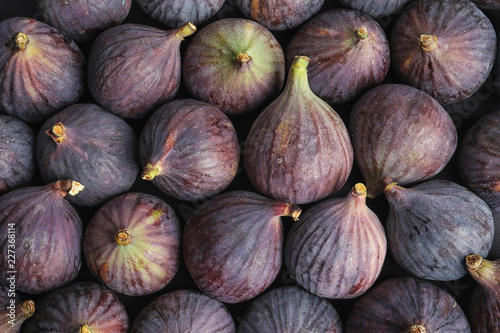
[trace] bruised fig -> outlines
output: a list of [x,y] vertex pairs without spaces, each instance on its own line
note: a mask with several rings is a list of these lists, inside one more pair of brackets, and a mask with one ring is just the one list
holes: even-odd
[[371,89],[360,97],[353,106],[350,119],[350,131],[356,162],[364,178],[368,191],[368,197],[375,197],[382,193],[385,186],[392,181],[404,186],[431,178],[444,169],[456,150],[458,137],[456,128],[451,118],[444,108],[433,98],[420,90],[404,84],[384,84]]
[[139,139],[139,155],[143,168],[141,178],[151,182],[163,192],[182,200],[193,201],[207,198],[222,192],[231,182],[238,171],[240,152],[238,138],[232,123],[226,115],[215,106],[206,102],[189,99],[179,99],[167,103],[158,108],[150,117],[144,126]]
[[476,253],[482,256],[487,256],[492,245],[494,228],[492,213],[487,204],[480,198],[464,187],[450,181],[433,179],[408,188],[404,188],[394,183],[389,184],[385,189],[384,193],[390,205],[389,213],[386,224],[386,229],[389,249],[396,262],[402,267],[414,275],[428,280],[449,281],[461,278],[468,273],[463,264],[463,258],[470,253]]
[[82,221],[76,209],[67,201],[65,197],[77,195],[85,187],[77,182],[69,179],[58,181],[45,185],[18,188],[0,196],[0,229],[5,231],[0,234],[0,252],[6,255],[0,256],[0,281],[7,281],[14,276],[16,289],[21,292],[36,294],[43,293],[68,283],[76,277],[80,269],[81,261]]
[[390,42],[392,57],[392,64],[397,76],[405,83],[424,91],[433,97],[441,104],[448,104],[458,102],[470,96],[485,83],[492,69],[496,54],[497,40],[495,30],[488,17],[472,2],[468,0],[417,0],[410,3],[397,18],[391,30]]
[[289,216],[296,220],[300,214],[300,208],[293,204],[270,199],[252,192],[240,190],[237,190],[218,195],[206,201],[196,209],[186,222],[183,238],[183,254],[188,271],[196,284],[203,292],[220,301],[228,303],[238,303],[251,299],[266,290],[276,278],[281,268],[283,250],[283,229],[281,216]]
[[311,91],[308,82],[307,67],[310,59],[304,56],[297,56],[290,67],[288,79],[284,91],[258,115],[251,128],[244,146],[244,168],[250,180],[258,191],[271,198],[299,204],[317,201],[338,190],[344,185],[351,171],[353,160],[352,146],[347,129],[342,119],[330,106]]
[[32,317],[35,311],[35,304],[33,300],[29,299],[22,301],[16,291],[16,278],[14,273],[13,277],[8,277],[6,282],[9,285],[0,285],[0,331],[4,333],[20,333],[22,324],[29,318]]
[[348,7],[355,10],[365,13],[375,18],[380,18],[391,15],[399,13],[411,0],[337,0],[337,2],[344,6]]

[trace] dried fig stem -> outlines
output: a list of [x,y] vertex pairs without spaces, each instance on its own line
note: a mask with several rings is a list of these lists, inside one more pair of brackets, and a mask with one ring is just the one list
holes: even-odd
[[159,165],[154,166],[150,163],[147,163],[145,167],[144,166],[143,171],[141,174],[141,178],[144,180],[150,181],[156,177],[161,171],[161,166]]
[[120,245],[126,246],[131,244],[131,236],[127,229],[120,229],[117,234],[115,238],[115,241]]
[[177,29],[176,34],[176,35],[179,39],[184,40],[184,38],[194,34],[197,30],[196,26],[190,22],[187,22],[187,23]]
[[425,34],[424,34],[420,36],[419,43],[420,45],[424,51],[430,51],[434,50],[437,46],[437,36]]
[[427,331],[427,329],[422,325],[412,325],[409,330],[408,332],[411,333],[426,333]]
[[356,30],[356,34],[358,38],[358,39],[363,40],[367,38],[368,38],[368,32],[366,28],[364,27],[360,27],[360,28]]
[[79,333],[92,333],[92,331],[88,326],[87,324],[84,324],[81,328]]
[[30,299],[31,300],[26,300],[22,302],[20,307],[22,312],[21,316],[25,318],[25,319],[29,318],[33,316],[35,312],[35,305],[34,301]]
[[84,189],[84,186],[78,182],[75,181],[70,179],[65,179],[67,180],[60,180],[55,183],[56,188],[58,189],[60,193],[63,197],[69,194],[73,196],[77,195],[80,192]]
[[290,203],[289,205],[288,203],[284,213],[285,217],[286,216],[292,217],[294,221],[297,221],[302,211],[301,208],[294,204]]
[[470,254],[466,256],[465,260],[466,266],[469,271],[475,271],[481,268],[483,264],[483,260],[482,256],[475,254]]
[[52,128],[48,129],[45,133],[51,137],[56,143],[60,143],[66,140],[66,136],[65,132],[66,128],[60,121],[52,126]]
[[14,42],[17,49],[22,50],[26,49],[26,48],[29,43],[29,40],[28,35],[22,32],[19,32],[15,34],[14,38]]

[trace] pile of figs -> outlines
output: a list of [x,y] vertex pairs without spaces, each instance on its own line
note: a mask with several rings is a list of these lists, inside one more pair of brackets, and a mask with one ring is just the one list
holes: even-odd
[[11,333],[150,333],[167,332],[234,333],[317,332],[500,333],[500,0],[270,0],[266,1],[234,0],[36,0],[31,3],[11,1],[0,10],[0,331]]

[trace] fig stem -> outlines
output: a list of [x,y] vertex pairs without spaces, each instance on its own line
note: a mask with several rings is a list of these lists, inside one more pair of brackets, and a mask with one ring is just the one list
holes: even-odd
[[88,326],[87,324],[84,324],[81,328],[79,333],[92,333],[92,331]]
[[22,302],[20,307],[22,312],[21,316],[27,319],[33,316],[35,312],[35,304],[33,300],[29,299]]
[[115,238],[115,241],[120,245],[126,246],[131,244],[131,236],[127,229],[120,229],[117,234]]
[[433,35],[426,34],[422,34],[419,39],[419,43],[421,47],[424,51],[430,51],[434,50],[437,46],[437,36]]
[[157,165],[158,166],[154,166],[150,163],[147,163],[145,167],[144,166],[143,171],[141,174],[141,178],[144,180],[150,181],[156,177],[157,175],[161,173],[161,166]]
[[286,208],[285,211],[285,216],[287,216],[291,217],[294,221],[298,221],[299,219],[299,217],[302,211],[301,208],[294,204],[290,203],[288,203]]
[[250,61],[252,59],[251,56],[246,53],[239,53],[236,57],[236,61],[239,63],[246,63]]
[[475,271],[481,268],[483,264],[483,260],[482,256],[475,254],[470,254],[466,256],[465,260],[466,266],[469,271]]
[[56,187],[59,191],[61,195],[63,197],[69,194],[72,196],[74,196],[81,192],[84,188],[82,184],[71,179],[68,179],[64,180],[60,180],[56,182]]
[[427,331],[427,329],[422,325],[412,325],[409,329],[408,333],[426,333]]
[[368,38],[368,32],[366,28],[365,27],[361,27],[356,30],[356,34],[358,38],[358,39],[363,40],[367,38]]
[[26,48],[29,43],[29,38],[27,34],[22,32],[19,32],[15,34],[14,38],[14,42],[17,49],[22,50],[26,49]]
[[191,22],[187,22],[187,23],[178,28],[176,32],[176,35],[179,39],[184,40],[184,38],[190,36],[194,34],[197,30],[196,26],[192,23]]
[[361,196],[366,197],[367,195],[367,191],[366,186],[362,183],[356,183],[352,189],[352,194],[355,196]]
[[65,134],[66,129],[64,125],[60,122],[58,122],[45,132],[48,135],[57,143],[60,143],[66,140],[66,132]]

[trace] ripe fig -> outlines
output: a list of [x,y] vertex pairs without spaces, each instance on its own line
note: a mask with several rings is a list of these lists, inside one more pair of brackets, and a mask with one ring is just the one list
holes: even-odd
[[192,290],[175,290],[177,291],[168,292],[160,296],[147,305],[134,320],[130,333],[184,332],[223,333],[235,333],[235,323],[224,304],[198,291]]
[[358,299],[349,313],[345,325],[345,333],[396,332],[421,333],[440,332],[471,333],[470,325],[463,310],[450,293],[430,282],[411,277],[400,277],[384,280]]
[[307,67],[310,59],[303,56],[297,56],[290,67],[288,79],[284,91],[258,115],[251,128],[244,146],[244,168],[250,180],[258,191],[271,198],[299,204],[317,201],[338,190],[344,185],[351,171],[353,160],[353,150],[347,129],[342,119],[328,104],[312,92],[308,84]]
[[376,214],[366,204],[366,188],[362,183],[357,183],[346,197],[327,199],[312,206],[302,214],[301,220],[293,224],[285,243],[284,257],[285,263],[291,275],[300,285],[313,294],[328,298],[345,299],[357,297],[363,294],[370,288],[381,273],[387,250],[387,242],[384,228]]
[[496,11],[500,10],[500,1],[498,0],[472,0],[473,3],[478,7],[483,10],[496,10]]
[[468,0],[417,0],[408,4],[403,11],[397,18],[391,30],[390,42],[393,68],[397,76],[405,83],[413,86],[424,91],[433,97],[441,104],[446,104],[458,102],[470,96],[483,85],[490,73],[495,59],[497,43],[495,29],[487,16],[473,3]]
[[214,104],[226,113],[239,114],[252,111],[265,104],[279,92],[283,85],[285,76],[285,62],[283,49],[278,41],[270,31],[263,26],[253,21],[240,18],[226,18],[214,22],[201,29],[190,41],[183,56],[183,76],[187,90],[195,98]]
[[77,102],[83,96],[86,61],[84,55],[75,42],[59,30],[43,22],[31,18],[21,17],[15,17],[0,22],[0,105],[5,113],[19,118],[28,123],[40,122],[62,109]]
[[75,282],[55,290],[43,296],[37,303],[37,311],[23,326],[23,333],[38,333],[42,332],[61,333],[75,332],[84,333],[127,333],[129,328],[129,319],[125,308],[117,296],[109,289],[99,284],[92,282]]
[[139,155],[143,168],[142,179],[152,181],[155,186],[165,193],[182,200],[193,201],[207,198],[222,192],[231,182],[235,176],[239,165],[240,152],[237,134],[230,119],[217,107],[209,103],[192,99],[178,99],[160,106],[150,117],[145,124],[139,138]]
[[60,180],[46,185],[22,187],[0,196],[0,229],[5,231],[0,234],[0,253],[6,254],[0,257],[0,281],[6,281],[14,276],[16,289],[22,292],[36,294],[44,293],[70,282],[78,275],[81,263],[82,222],[78,212],[65,198],[77,194],[83,189],[83,185],[73,180]]
[[492,245],[494,226],[491,210],[483,200],[464,187],[453,182],[445,180],[432,179],[408,188],[404,188],[394,183],[389,184],[384,191],[390,207],[386,228],[389,249],[396,262],[402,267],[418,277],[431,280],[448,281],[459,279],[466,275],[467,271],[463,264],[463,259],[467,254],[476,253],[482,256],[487,256]]
[[29,299],[22,301],[16,291],[15,278],[11,283],[8,278],[6,283],[10,283],[10,286],[4,285],[0,285],[0,331],[4,333],[20,333],[22,324],[29,318],[32,317],[35,311],[35,304],[33,300]]
[[237,303],[246,301],[258,295],[268,288],[278,275],[282,265],[283,231],[281,216],[290,216],[296,220],[300,214],[300,208],[295,205],[267,198],[252,192],[241,190],[237,190],[218,195],[206,201],[196,209],[186,222],[183,238],[183,254],[188,271],[196,284],[203,292],[220,301],[228,303]]
[[441,171],[446,166],[456,150],[458,137],[456,128],[450,116],[438,102],[426,93],[407,85],[401,84],[383,84],[371,89],[360,97],[353,106],[350,119],[350,131],[356,162],[364,178],[368,191],[368,197],[375,197],[381,194],[389,179],[403,186],[431,178]]
[[70,106],[49,118],[41,127],[37,137],[36,148],[36,158],[43,180],[47,182],[67,178],[76,179],[86,185],[86,191],[77,197],[68,198],[71,203],[81,206],[95,206],[103,203],[110,198],[127,191],[132,187],[140,171],[137,149],[137,137],[131,126],[121,118],[94,104],[88,103],[83,103]]
[[36,165],[35,156],[35,134],[31,127],[21,120],[11,116],[0,114],[0,195],[13,189],[28,186],[34,178]]
[[369,15],[375,18],[380,18],[391,15],[397,14],[412,0],[338,0],[337,2],[344,6],[348,7],[355,10],[360,11]]
[[300,54],[310,58],[308,69],[309,86],[314,93],[330,104],[341,104],[352,100],[368,89],[381,83],[385,78],[390,66],[390,57],[389,44],[385,32],[379,23],[366,14],[358,11],[345,9],[333,9],[321,13],[310,20],[294,34],[286,49],[286,61],[290,64],[296,55]]
[[239,324],[237,333],[271,332],[286,332],[291,333],[312,332],[335,333],[342,333],[342,323],[338,313],[334,306],[325,299],[310,293],[298,286],[282,286],[265,292],[257,298],[251,302]]
[[111,289],[122,294],[135,296],[150,294],[163,288],[171,281],[179,268],[181,257],[180,251],[181,227],[173,209],[160,198],[150,194],[135,192],[129,192],[113,198],[101,206],[91,218],[87,227],[83,244],[83,251],[87,265],[93,274],[105,285]]
[[179,89],[181,77],[181,61],[180,46],[185,37],[189,36],[196,32],[196,27],[189,22],[179,28],[166,30],[144,25],[128,23],[115,26],[106,30],[95,39],[90,50],[87,80],[89,90],[93,98],[104,108],[124,118],[139,118],[144,117],[156,107],[173,98]]

